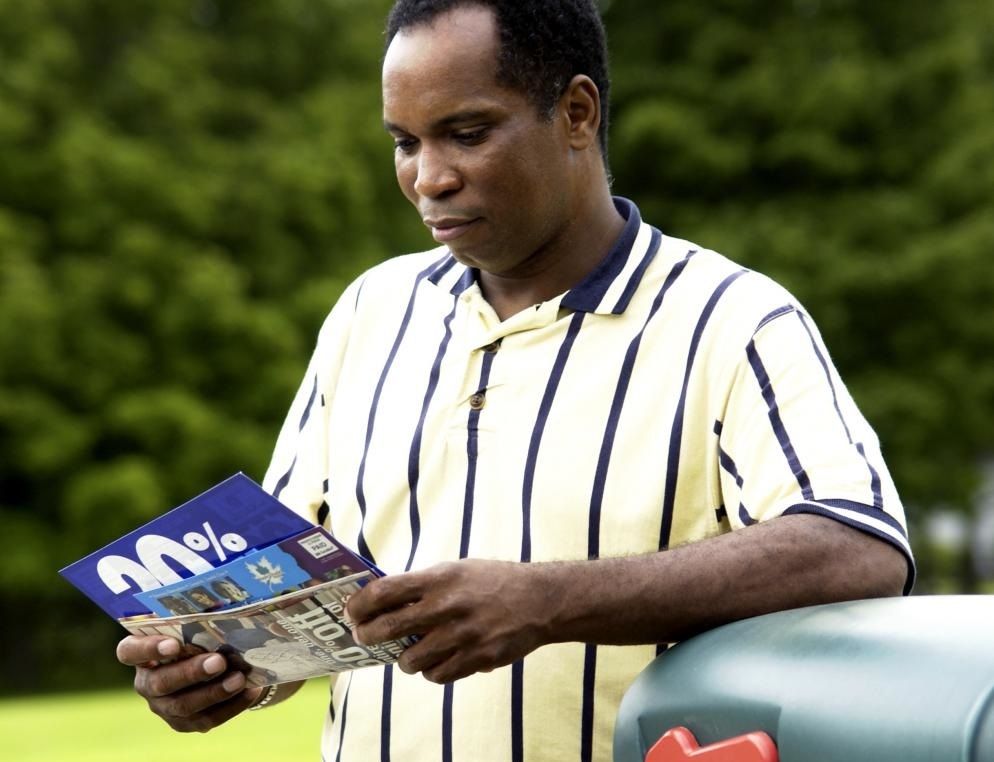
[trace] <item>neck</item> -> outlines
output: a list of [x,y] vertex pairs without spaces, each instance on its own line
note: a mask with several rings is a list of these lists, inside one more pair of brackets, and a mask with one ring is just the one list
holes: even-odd
[[579,283],[596,268],[607,255],[624,227],[624,220],[614,205],[607,183],[603,182],[603,191],[590,196],[576,209],[560,234],[541,251],[536,252],[529,260],[530,267],[524,272],[498,274],[480,271],[480,284],[484,295],[501,320],[565,292]]

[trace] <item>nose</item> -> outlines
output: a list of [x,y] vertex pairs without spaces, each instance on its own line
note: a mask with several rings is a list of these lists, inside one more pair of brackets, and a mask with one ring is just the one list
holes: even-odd
[[461,175],[448,159],[444,151],[423,144],[417,158],[417,174],[414,185],[415,192],[420,196],[430,198],[439,198],[457,191],[462,185]]

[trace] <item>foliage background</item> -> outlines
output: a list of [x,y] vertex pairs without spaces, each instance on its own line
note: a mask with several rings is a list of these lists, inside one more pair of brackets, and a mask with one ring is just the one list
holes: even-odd
[[[380,126],[378,73],[386,0],[48,0],[41,4],[0,0],[0,515],[0,606],[6,614],[0,637],[0,692],[15,693],[127,682],[111,653],[120,629],[56,576],[57,569],[240,469],[259,479],[321,320],[347,281],[375,261],[432,244],[394,185],[390,140]],[[930,545],[922,527],[934,505],[974,518],[982,464],[994,455],[994,120],[994,5],[987,0],[864,2],[857,0],[615,0],[602,3],[612,48],[613,84],[611,159],[616,191],[638,201],[646,218],[670,234],[695,240],[778,279],[794,291],[816,318],[857,401],[877,429],[911,517],[920,563],[919,590],[975,590],[982,582],[966,553]]]

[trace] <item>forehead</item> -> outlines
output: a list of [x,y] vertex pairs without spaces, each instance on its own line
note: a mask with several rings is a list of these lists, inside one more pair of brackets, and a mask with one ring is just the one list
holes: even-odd
[[421,107],[442,107],[446,101],[493,98],[506,89],[496,82],[498,42],[496,24],[491,10],[478,6],[470,5],[454,9],[437,17],[430,25],[418,25],[398,32],[388,47],[383,64],[383,94],[385,114],[389,120],[391,112],[405,109],[416,104]]

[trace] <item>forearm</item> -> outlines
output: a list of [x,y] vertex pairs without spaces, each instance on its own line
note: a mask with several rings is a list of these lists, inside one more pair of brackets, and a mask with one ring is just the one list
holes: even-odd
[[801,515],[780,518],[723,536],[650,555],[569,563],[534,564],[535,584],[546,593],[540,639],[544,642],[578,641],[605,644],[628,644],[678,641],[715,626],[751,616],[813,604],[901,594],[908,565],[899,551],[883,542],[831,520],[815,516]]
[[422,672],[430,680],[442,683],[509,664],[544,644],[571,641],[605,644],[639,644],[677,641],[723,623],[755,615],[806,605],[901,593],[908,567],[901,553],[884,542],[819,516],[802,515],[785,517],[702,542],[645,556],[557,563],[522,563],[468,559],[374,580],[351,598],[348,605],[357,643],[378,643],[414,634],[420,637],[399,660],[404,672]]

